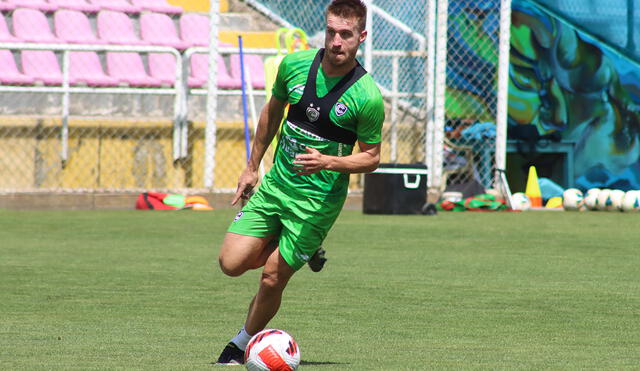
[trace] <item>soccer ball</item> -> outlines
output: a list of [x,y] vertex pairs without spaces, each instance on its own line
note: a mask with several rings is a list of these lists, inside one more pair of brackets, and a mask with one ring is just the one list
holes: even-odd
[[274,329],[266,329],[254,335],[249,342],[245,351],[245,363],[247,370],[254,371],[288,371],[297,369],[300,362],[300,350],[295,340],[289,334],[282,330]]
[[596,210],[597,208],[597,201],[600,190],[599,188],[592,188],[587,191],[587,193],[584,198],[584,203],[588,210]]
[[636,211],[640,210],[640,191],[635,190],[631,190],[626,192],[622,202],[622,211],[628,212],[632,211]]
[[584,202],[583,195],[581,191],[575,188],[571,188],[563,191],[563,208],[566,210],[579,210],[583,206]]
[[610,193],[611,208],[610,206],[609,210],[615,210],[622,211],[622,206],[623,200],[625,196],[625,192],[621,190],[612,190]]
[[596,201],[596,209],[602,211],[606,211],[610,209],[611,207],[611,200],[610,196],[611,194],[611,190],[609,189],[602,189],[598,194]]
[[512,194],[512,208],[515,210],[527,210],[531,208],[531,202],[528,196],[525,194],[521,192],[517,192],[517,193]]

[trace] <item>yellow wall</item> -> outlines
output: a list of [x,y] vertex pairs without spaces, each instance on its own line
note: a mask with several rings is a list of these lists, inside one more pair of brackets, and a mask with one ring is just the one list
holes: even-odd
[[[188,12],[209,12],[209,0],[168,0],[168,3],[179,6],[183,7],[184,10]],[[220,0],[220,12],[227,12],[229,7],[228,0]]]

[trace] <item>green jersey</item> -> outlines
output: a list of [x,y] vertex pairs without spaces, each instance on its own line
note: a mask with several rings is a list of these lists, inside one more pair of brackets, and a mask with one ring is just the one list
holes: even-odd
[[[354,146],[353,142],[328,139],[297,125],[288,117],[283,126],[274,161],[274,165],[268,176],[281,186],[304,196],[340,202],[347,194],[349,174],[326,170],[313,174],[302,176],[295,175],[293,162],[297,154],[306,153],[305,147],[313,147],[323,154],[335,156],[346,156],[351,154]],[[372,77],[368,73],[360,77],[341,94],[329,112],[328,118],[338,131],[351,134],[352,138],[367,143],[379,143],[381,139],[381,132],[384,119],[384,106],[381,94]],[[310,85],[307,80],[318,49],[298,52],[287,55],[281,62],[273,89],[273,96],[292,105],[297,104],[303,96],[306,85]],[[320,65],[315,80],[316,90],[314,95],[321,99],[328,95],[339,84],[345,83],[342,76],[334,77],[326,77]],[[310,121],[317,119],[319,108],[312,105],[306,111]]]

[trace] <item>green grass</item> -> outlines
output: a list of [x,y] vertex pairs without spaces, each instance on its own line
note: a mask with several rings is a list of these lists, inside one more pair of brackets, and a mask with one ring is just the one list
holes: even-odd
[[[281,310],[269,327],[286,329],[300,342],[304,370],[551,369],[639,369],[640,360],[640,214],[539,212],[517,213],[441,213],[437,216],[367,216],[345,210],[325,242],[329,263],[319,275],[304,267],[289,284]],[[169,370],[220,369],[210,364],[243,323],[248,302],[257,288],[258,270],[235,279],[224,276],[217,266],[218,246],[235,211],[196,212],[14,211],[0,210],[0,369],[165,369]]]

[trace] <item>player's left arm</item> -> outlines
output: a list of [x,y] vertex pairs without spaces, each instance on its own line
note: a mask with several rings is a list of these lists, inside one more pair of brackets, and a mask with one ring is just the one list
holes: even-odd
[[367,143],[362,141],[358,141],[360,152],[346,156],[334,156],[322,154],[316,148],[306,147],[306,153],[297,155],[293,163],[298,175],[307,175],[315,173],[321,170],[330,170],[345,173],[365,173],[374,171],[378,167],[380,159],[380,151],[381,143]]

